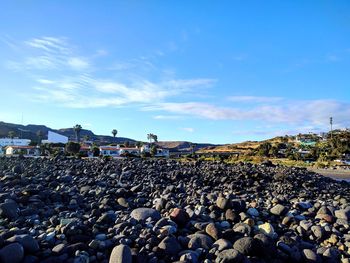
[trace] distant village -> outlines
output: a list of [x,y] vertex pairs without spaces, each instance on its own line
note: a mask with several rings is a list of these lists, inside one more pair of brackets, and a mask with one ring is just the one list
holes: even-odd
[[161,147],[157,135],[150,133],[146,135],[149,142],[139,142],[127,140],[123,143],[117,143],[116,136],[118,131],[114,129],[111,133],[113,136],[109,142],[104,142],[100,140],[92,140],[86,135],[80,139],[81,126],[78,124],[73,127],[74,135],[69,137],[50,130],[45,134],[39,130],[33,140],[15,137],[13,131],[9,131],[7,138],[0,138],[0,156],[20,156],[31,157],[64,155],[85,158],[117,158],[130,157],[183,158],[191,158],[191,160],[214,160],[231,162],[246,161],[262,158],[281,161],[286,160],[329,165],[330,162],[350,166],[350,129],[344,129],[332,130],[329,132],[300,134],[293,136],[280,136],[264,141],[258,142],[250,141],[241,143],[233,144],[210,146],[201,146],[191,143],[187,143],[187,148],[173,148]]
[[154,140],[156,140],[156,136],[153,134],[148,134],[148,137],[151,143],[143,143],[139,142],[133,144],[127,141],[123,144],[97,145],[93,142],[88,140],[88,138],[81,140],[78,133],[75,140],[71,140],[66,136],[57,133],[52,131],[48,131],[47,139],[43,139],[38,142],[34,142],[30,139],[14,138],[11,134],[6,138],[0,138],[0,156],[17,156],[21,155],[25,157],[32,157],[56,155],[62,153],[91,158],[96,157],[139,157],[144,156],[161,157],[166,158],[170,156],[168,149],[160,148],[154,144]]

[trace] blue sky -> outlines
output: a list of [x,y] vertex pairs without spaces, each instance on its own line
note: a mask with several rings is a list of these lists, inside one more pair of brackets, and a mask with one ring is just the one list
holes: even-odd
[[53,128],[71,127],[77,123],[97,134],[109,134],[114,127],[119,131],[118,135],[146,141],[146,134],[151,132],[157,134],[160,140],[187,140],[196,142],[229,143],[247,140],[258,140],[279,135],[324,131],[328,129],[329,117],[333,116],[336,129],[350,126],[350,1],[121,1],[11,1],[0,1],[0,90],[2,94],[0,120],[8,122],[21,123],[23,113],[23,124],[44,124]]

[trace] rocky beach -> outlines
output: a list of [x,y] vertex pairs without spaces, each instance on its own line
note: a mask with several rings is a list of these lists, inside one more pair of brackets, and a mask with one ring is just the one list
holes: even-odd
[[172,160],[130,159],[111,160],[105,159],[84,160],[60,157],[52,159],[0,158],[0,263],[39,262],[72,262],[76,263],[99,262],[113,263],[146,262],[295,262],[350,262],[350,183],[332,180],[305,169],[276,166],[269,162],[259,165],[244,163],[234,165],[212,162],[193,162],[183,163]]

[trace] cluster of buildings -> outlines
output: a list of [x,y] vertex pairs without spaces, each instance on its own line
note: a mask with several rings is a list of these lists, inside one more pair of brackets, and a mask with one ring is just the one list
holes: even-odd
[[[99,149],[100,155],[103,156],[119,157],[126,156],[141,156],[142,154],[146,154],[151,152],[151,148],[150,145],[146,144],[141,147],[120,147],[119,145],[115,146],[100,146]],[[169,153],[170,154],[168,149],[158,148],[157,147],[156,152],[154,155],[156,157],[169,157]]]
[[[22,155],[30,157],[40,156],[40,146],[30,146],[31,140],[27,139],[9,138],[0,138],[0,156],[2,155],[11,156]],[[123,147],[119,145],[113,146],[109,145],[103,146],[99,146],[99,156],[121,157],[130,156],[140,156],[143,154],[151,153],[151,146],[147,144],[141,147]],[[42,144],[49,143],[47,144],[54,143],[66,144],[68,141],[68,137],[49,131],[47,140],[42,140]],[[80,153],[88,157],[94,157],[94,149],[97,146],[87,145],[82,145],[80,149]],[[169,157],[169,149],[157,148],[154,157]]]
[[31,140],[27,139],[9,138],[0,138],[0,155],[12,155],[16,154],[31,155],[40,155],[40,149],[37,147],[33,146],[29,146]]

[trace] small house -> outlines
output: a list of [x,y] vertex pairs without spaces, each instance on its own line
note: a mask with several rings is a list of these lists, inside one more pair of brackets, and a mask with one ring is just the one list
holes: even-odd
[[4,149],[6,149],[6,155],[11,155],[9,156],[18,155],[22,155],[30,157],[31,156],[40,156],[40,148],[35,146],[8,146]]
[[83,155],[83,156],[92,157],[93,157],[93,153],[90,146],[84,145],[80,147],[79,153]]
[[140,154],[140,149],[136,147],[131,147],[133,148],[128,147],[124,147],[119,149],[119,155],[126,155],[131,154],[129,155],[139,156]]
[[157,153],[156,151],[155,157],[164,157],[168,158],[169,156],[169,151],[168,149],[158,148],[157,149]]
[[[157,147],[155,157],[167,157],[165,158],[169,157],[170,154],[168,149],[160,148]],[[151,151],[151,145],[146,144],[141,147],[141,153],[150,153]]]
[[103,156],[119,157],[120,155],[120,147],[118,146],[101,146],[99,147],[100,151],[100,155]]

